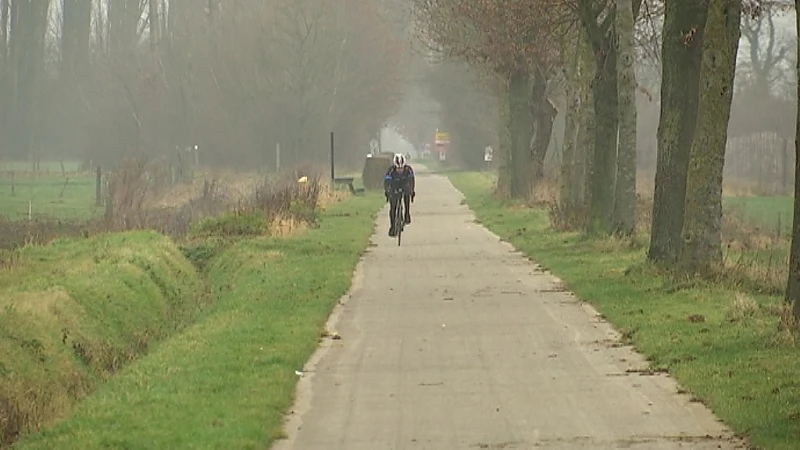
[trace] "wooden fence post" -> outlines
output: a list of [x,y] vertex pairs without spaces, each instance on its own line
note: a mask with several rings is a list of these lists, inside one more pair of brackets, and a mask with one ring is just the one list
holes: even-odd
[[102,166],[98,165],[96,171],[96,206],[102,206],[102,174],[101,167]]

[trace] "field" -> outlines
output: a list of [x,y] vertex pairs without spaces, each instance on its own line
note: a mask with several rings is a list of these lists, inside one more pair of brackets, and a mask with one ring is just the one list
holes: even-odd
[[[588,240],[575,233],[562,233],[551,230],[546,210],[502,204],[491,196],[492,178],[482,174],[460,173],[450,175],[452,183],[465,194],[467,203],[475,211],[479,221],[562,279],[567,289],[574,291],[579,298],[593,305],[622,332],[628,342],[649,358],[655,370],[668,371],[699,401],[704,403],[737,432],[748,435],[756,447],[774,449],[795,448],[794,442],[800,437],[800,384],[796,381],[800,365],[793,335],[778,330],[781,297],[760,294],[744,284],[678,280],[662,274],[644,263],[644,249],[616,239]],[[758,217],[757,211],[777,212],[786,203],[755,200],[747,200],[754,219]]]
[[102,212],[102,207],[95,207],[95,177],[84,174],[75,174],[65,177],[59,174],[47,174],[36,177],[27,176],[11,178],[6,172],[0,178],[0,216],[13,220],[27,219],[30,213],[32,218],[45,217],[54,217],[68,219],[81,219],[95,217]]
[[[44,172],[44,161],[41,172],[37,176],[29,172],[17,171],[13,177],[10,171],[0,170],[0,219],[17,220],[32,218],[87,219],[99,217],[104,211],[104,206],[96,206],[96,175],[71,171],[62,176],[60,170]],[[361,173],[350,172],[336,175],[354,177],[354,185],[356,189],[363,188]],[[51,169],[58,167],[58,163],[48,163],[47,167]],[[0,168],[10,165],[12,163],[0,163]],[[16,163],[21,168],[28,169],[23,163]]]
[[793,218],[793,197],[746,197],[726,197],[723,205],[748,221],[762,228],[764,232],[778,233],[786,235],[791,233],[792,222]]

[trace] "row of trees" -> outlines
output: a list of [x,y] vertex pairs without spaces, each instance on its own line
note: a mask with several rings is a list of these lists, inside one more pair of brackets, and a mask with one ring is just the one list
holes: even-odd
[[[552,0],[530,1],[517,0],[510,2],[495,0],[464,2],[449,0],[415,0],[415,16],[423,39],[438,51],[452,58],[464,60],[494,75],[501,98],[504,129],[499,143],[503,160],[498,189],[514,198],[527,197],[544,175],[544,161],[551,138],[554,120],[558,112],[549,96],[554,85],[563,84],[569,98],[564,140],[565,169],[562,178],[570,181],[564,184],[565,207],[576,209],[584,207],[583,199],[587,199],[587,231],[594,233],[617,232],[625,235],[633,231],[633,214],[635,203],[635,88],[633,41],[633,19],[641,6],[641,1],[626,2],[631,7],[618,9],[614,5],[592,0],[577,0],[573,3]],[[616,152],[618,129],[622,133],[620,151]],[[617,40],[617,29],[627,38]],[[616,41],[622,44],[618,58]],[[622,100],[622,115],[617,114]]]
[[471,2],[448,0],[414,0],[414,17],[424,40],[438,52],[454,59],[459,59],[479,67],[497,78],[502,113],[506,115],[506,133],[500,135],[506,169],[501,171],[502,189],[515,197],[527,196],[535,182],[542,177],[544,158],[549,142],[556,111],[547,96],[548,80],[552,78],[558,54],[556,48],[558,44],[546,30],[551,30],[553,13],[559,10],[560,1],[546,0],[539,2],[482,0]]
[[401,92],[402,67],[407,58],[403,31],[385,0],[331,2],[323,0],[205,1],[123,0],[0,0],[0,158],[19,159],[32,155],[74,157],[114,162],[131,153],[171,154],[176,146],[198,144],[206,162],[232,165],[273,164],[275,143],[281,144],[284,163],[325,158],[329,131],[336,131],[342,152],[350,150],[352,156],[364,154],[364,146],[385,118],[395,111]]
[[[560,90],[566,98],[566,122],[562,156],[560,209],[566,214],[579,217],[579,225],[588,235],[630,235],[634,230],[636,191],[636,92],[635,59],[648,48],[636,45],[637,24],[659,30],[657,52],[661,64],[660,113],[657,135],[657,162],[648,260],[686,274],[706,274],[722,266],[722,177],[742,21],[763,14],[766,7],[773,11],[789,6],[779,1],[741,0],[481,0],[466,2],[453,0],[414,0],[415,18],[423,41],[450,59],[464,61],[494,76],[500,96],[504,139],[500,140],[504,163],[499,172],[499,191],[515,198],[528,198],[542,176],[542,164],[556,113],[547,94]],[[795,304],[795,313],[800,317],[800,223],[796,222],[787,299]],[[753,67],[755,78],[767,68],[771,61],[761,61],[763,67]],[[754,80],[764,86],[769,80]]]

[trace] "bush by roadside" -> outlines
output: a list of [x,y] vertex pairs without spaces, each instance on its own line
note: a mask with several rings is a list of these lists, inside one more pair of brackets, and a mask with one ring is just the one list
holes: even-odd
[[791,333],[778,331],[781,297],[767,294],[761,285],[724,278],[718,281],[680,280],[666,275],[644,263],[644,247],[637,240],[587,239],[574,232],[560,232],[551,227],[547,210],[542,207],[503,204],[491,195],[493,179],[483,174],[461,173],[450,175],[451,182],[461,191],[480,222],[557,275],[582,300],[593,304],[603,316],[621,331],[628,342],[647,357],[656,371],[667,371],[700,402],[704,403],[738,433],[748,436],[758,448],[793,449],[800,434],[800,386],[797,376],[800,366],[795,338]]

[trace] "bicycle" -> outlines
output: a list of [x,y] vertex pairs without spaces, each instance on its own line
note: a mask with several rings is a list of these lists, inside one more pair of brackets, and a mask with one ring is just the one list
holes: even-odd
[[401,244],[401,235],[405,225],[405,220],[403,206],[404,208],[403,195],[403,190],[395,190],[392,195],[397,199],[397,206],[395,214],[395,225],[396,229],[397,245],[400,246]]

